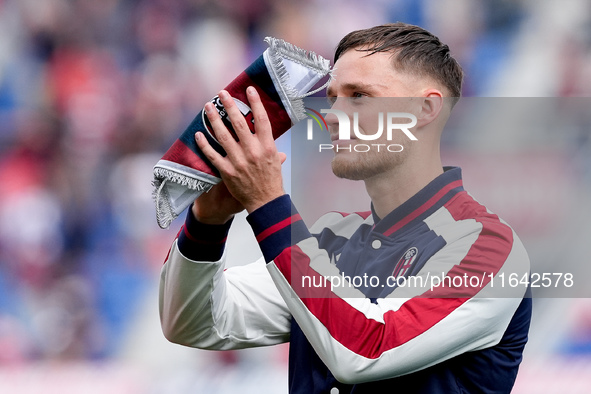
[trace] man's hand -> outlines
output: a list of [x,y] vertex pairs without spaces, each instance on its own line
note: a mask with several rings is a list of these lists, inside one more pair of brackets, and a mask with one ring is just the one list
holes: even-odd
[[195,201],[192,207],[192,212],[195,217],[199,221],[206,224],[212,224],[217,225],[226,223],[229,220],[237,213],[241,212],[244,208],[240,202],[236,200],[228,190],[225,184],[222,182],[212,187],[208,192],[200,195]]
[[255,134],[251,133],[245,119],[227,91],[220,91],[219,96],[226,110],[239,141],[235,140],[223,123],[212,103],[207,103],[205,107],[206,113],[214,131],[217,139],[228,155],[224,158],[211,147],[201,132],[196,133],[196,142],[204,154],[219,171],[225,185],[234,198],[250,213],[270,201],[284,194],[282,183],[281,164],[286,160],[286,155],[277,151],[273,137],[270,123],[267,113],[255,88],[249,86],[247,90],[248,100],[254,116]]

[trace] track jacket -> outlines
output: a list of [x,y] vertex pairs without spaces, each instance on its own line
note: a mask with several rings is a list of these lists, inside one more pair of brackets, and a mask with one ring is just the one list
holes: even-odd
[[162,270],[160,289],[160,316],[165,337],[176,343],[206,349],[234,349],[290,342],[289,371],[289,393],[370,393],[393,392],[418,393],[508,393],[513,386],[527,338],[531,313],[531,299],[526,295],[529,260],[523,245],[511,228],[464,191],[460,168],[446,168],[445,172],[382,220],[373,211],[353,213],[330,212],[308,229],[287,195],[270,202],[247,216],[265,258],[251,264],[224,269],[224,243],[230,224],[215,226],[200,224],[189,211],[186,222],[172,246]]

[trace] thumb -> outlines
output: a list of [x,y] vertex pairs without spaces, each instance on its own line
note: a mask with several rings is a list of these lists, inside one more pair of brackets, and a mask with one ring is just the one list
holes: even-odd
[[282,164],[286,161],[287,157],[287,155],[283,152],[278,152],[280,156],[281,164]]

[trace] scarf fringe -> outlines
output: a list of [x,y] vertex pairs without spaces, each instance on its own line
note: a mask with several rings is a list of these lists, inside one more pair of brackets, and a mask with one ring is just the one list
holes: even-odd
[[314,70],[320,74],[326,74],[330,71],[329,62],[330,61],[311,51],[308,51],[298,47],[281,39],[270,37],[266,37],[265,40],[268,44],[272,52],[276,52],[283,57],[291,60]]
[[176,219],[173,209],[170,203],[170,199],[167,190],[163,187],[166,185],[167,179],[157,179],[155,178],[152,182],[153,189],[152,196],[154,200],[156,208],[156,216],[157,222],[160,228],[164,229],[168,229],[173,220]]
[[[159,167],[155,167],[153,171],[155,179],[163,179],[185,186],[190,189],[203,192],[207,192],[214,184],[201,180],[197,179],[163,168]],[[154,185],[153,186],[158,187],[161,185]]]
[[291,107],[291,111],[288,111],[292,117],[293,124],[307,118],[305,107],[302,99],[323,89],[329,84],[330,79],[321,87],[313,91],[306,94],[302,95],[294,88],[288,85],[289,74],[283,62],[283,59],[288,59],[305,67],[309,68],[323,76],[331,73],[330,64],[329,60],[311,51],[307,51],[283,40],[272,37],[266,37],[265,41],[269,46],[269,58],[271,62],[272,69]]
[[152,183],[153,188],[152,197],[155,203],[156,209],[156,217],[159,227],[166,230],[170,225],[178,216],[171,204],[171,198],[165,186],[167,182],[173,182],[185,186],[189,189],[196,190],[195,199],[204,192],[209,191],[214,184],[197,179],[166,169],[159,167],[155,167],[153,172],[154,176]]

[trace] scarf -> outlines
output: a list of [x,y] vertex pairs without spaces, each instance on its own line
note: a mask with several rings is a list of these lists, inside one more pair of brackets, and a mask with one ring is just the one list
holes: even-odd
[[[268,37],[265,40],[269,46],[264,53],[225,88],[232,97],[246,119],[250,129],[254,132],[253,114],[247,104],[246,89],[250,85],[257,89],[269,118],[275,139],[286,132],[294,124],[306,118],[303,98],[319,91],[328,85],[329,81],[319,88],[311,91],[314,85],[330,72],[329,60],[279,39]],[[200,150],[195,141],[194,136],[197,131],[202,131],[212,147],[221,154],[225,155],[223,149],[217,141],[203,108],[181,135],[166,152],[154,167],[153,193],[156,207],[156,216],[159,227],[165,229],[200,195],[221,181],[219,173]],[[227,128],[233,133],[228,116],[219,98],[216,96],[211,100]]]

